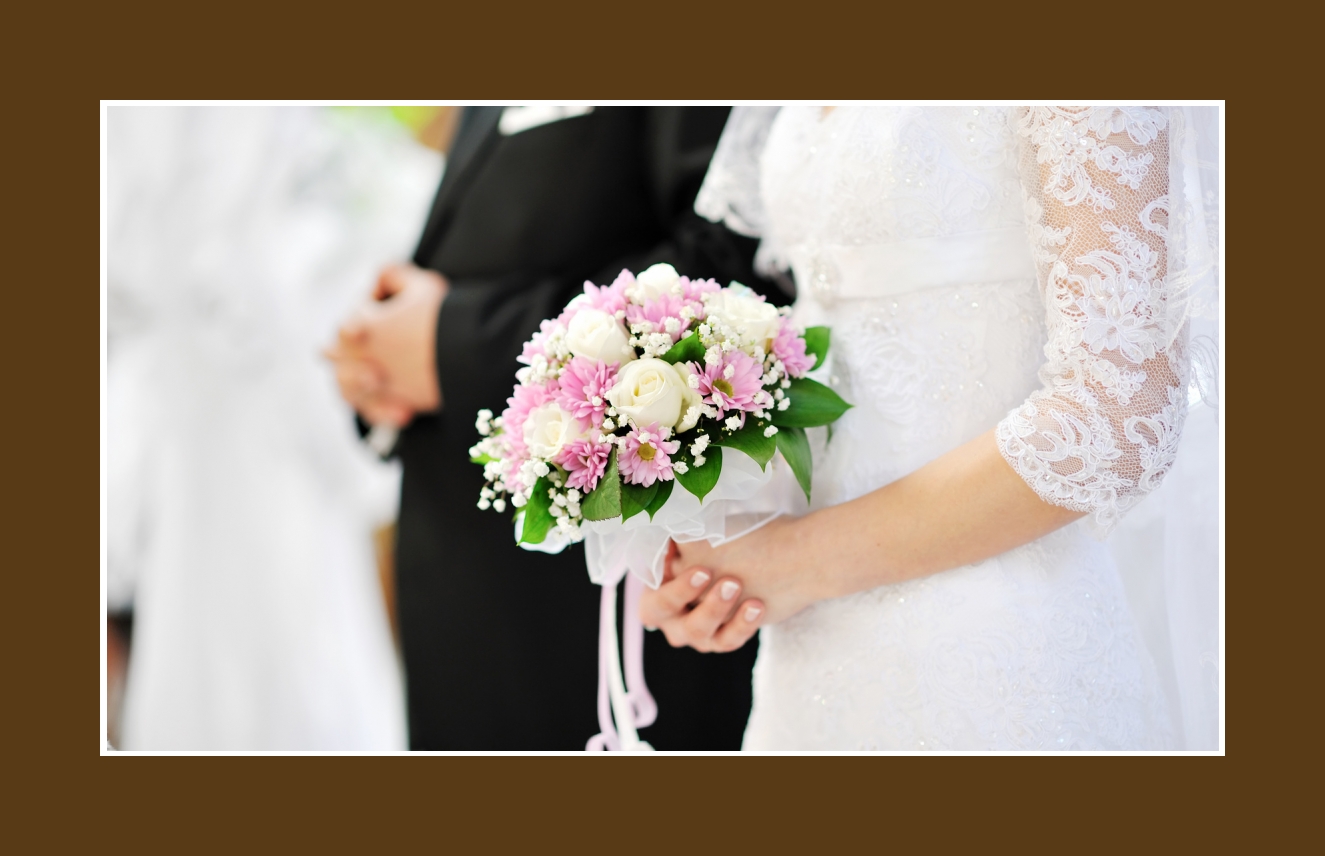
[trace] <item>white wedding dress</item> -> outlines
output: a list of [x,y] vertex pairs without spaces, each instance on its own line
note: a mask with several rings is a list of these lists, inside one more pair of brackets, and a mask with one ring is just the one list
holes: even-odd
[[818,106],[735,110],[696,205],[701,214],[762,238],[758,264],[795,272],[799,321],[832,326],[832,359],[823,374],[854,407],[832,429],[815,433],[814,508],[850,501],[897,479],[996,426],[999,449],[1012,467],[1046,501],[1089,514],[1082,521],[979,564],[824,602],[762,632],[747,750],[1162,749],[1180,745],[1181,722],[1135,621],[1106,534],[1159,483],[1173,464],[1188,405],[1190,318],[1209,271],[1210,246],[1189,246],[1191,207],[1171,205],[1170,152],[1191,141],[1181,111],[849,105],[823,116]]

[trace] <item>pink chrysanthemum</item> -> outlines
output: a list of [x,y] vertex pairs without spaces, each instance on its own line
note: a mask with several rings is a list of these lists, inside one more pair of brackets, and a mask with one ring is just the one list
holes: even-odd
[[670,481],[675,477],[670,456],[679,451],[681,443],[677,440],[663,441],[658,425],[654,423],[646,428],[635,428],[627,436],[624,444],[619,447],[617,462],[619,470],[626,482],[647,487],[659,480]]
[[607,286],[597,286],[590,282],[586,281],[584,287],[584,293],[588,299],[587,306],[612,314],[625,309],[627,304],[626,292],[635,282],[635,277],[627,270],[623,270],[612,284]]
[[540,324],[540,330],[533,335],[530,340],[523,345],[522,353],[516,360],[524,365],[532,365],[534,355],[546,357],[546,340],[550,332],[557,323],[567,323],[559,319],[553,320],[543,320]]
[[564,368],[558,382],[559,386],[556,398],[561,407],[576,418],[589,421],[596,427],[601,425],[609,404],[606,400],[607,393],[616,383],[616,369],[600,360],[593,360],[583,357],[574,357]]
[[698,390],[705,401],[724,413],[734,410],[751,411],[760,409],[765,397],[762,393],[762,365],[742,351],[736,350],[724,355],[719,363],[705,366],[697,372]]
[[676,319],[675,331],[670,333],[674,342],[679,339],[682,331],[686,329],[688,322],[681,317],[680,312],[686,302],[679,296],[668,294],[663,294],[641,305],[630,304],[626,307],[627,321],[632,325],[646,321],[653,324],[653,332],[667,332],[666,323],[669,319]]
[[789,320],[784,318],[781,326],[773,341],[772,352],[783,364],[789,375],[796,378],[802,377],[815,365],[816,357],[806,353],[806,343],[803,337],[792,325]]
[[557,391],[555,384],[517,385],[512,397],[508,399],[508,408],[502,413],[503,437],[514,456],[520,459],[527,457],[527,450],[523,438],[523,426],[532,410],[553,400]]
[[555,461],[567,471],[566,486],[586,493],[596,488],[605,471],[612,447],[611,443],[598,443],[588,438],[574,441],[566,445]]
[[701,319],[704,315],[704,306],[702,296],[707,293],[715,293],[721,290],[721,286],[714,279],[705,279],[691,280],[686,277],[682,276],[680,280],[684,300],[698,307],[697,314]]

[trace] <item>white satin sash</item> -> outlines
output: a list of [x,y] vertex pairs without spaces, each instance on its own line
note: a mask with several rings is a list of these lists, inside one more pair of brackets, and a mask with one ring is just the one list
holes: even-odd
[[842,299],[872,298],[958,284],[1034,279],[1036,271],[1026,231],[1020,226],[937,237],[908,239],[879,244],[855,245],[834,244],[798,247],[790,254],[795,268],[808,282],[807,292],[826,306]]

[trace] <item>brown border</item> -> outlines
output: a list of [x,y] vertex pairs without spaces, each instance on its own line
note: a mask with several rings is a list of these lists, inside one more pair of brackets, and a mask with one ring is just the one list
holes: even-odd
[[[7,302],[12,334],[10,447],[18,498],[7,581],[17,668],[11,681],[9,751],[22,756],[25,815],[48,842],[89,835],[93,845],[158,841],[193,850],[330,843],[384,850],[416,841],[431,850],[450,849],[473,836],[483,851],[503,851],[518,838],[545,849],[554,841],[588,849],[613,841],[672,848],[840,847],[860,825],[863,845],[883,849],[920,831],[934,844],[974,835],[979,841],[1052,846],[1053,820],[1070,822],[1075,841],[1164,844],[1164,837],[1127,828],[1164,820],[1188,848],[1201,830],[1222,828],[1236,816],[1212,813],[1237,780],[1255,786],[1260,776],[1230,777],[1225,761],[916,761],[858,758],[721,759],[433,758],[92,758],[92,698],[92,561],[100,546],[92,522],[95,479],[93,337],[100,315],[91,285],[95,267],[97,97],[677,98],[929,97],[1072,89],[1150,91],[1156,87],[1185,95],[1223,95],[1252,63],[1237,39],[1210,34],[1204,45],[1239,45],[1226,65],[1208,57],[1170,69],[1135,45],[1137,62],[1073,63],[1067,21],[1054,20],[1058,38],[1032,32],[1020,8],[989,9],[967,29],[907,24],[891,6],[868,13],[822,6],[728,10],[695,3],[630,10],[599,1],[574,12],[553,5],[527,13],[503,6],[481,21],[478,6],[416,12],[379,7],[310,7],[290,15],[262,3],[192,10],[164,3],[136,19],[118,6],[94,12],[59,6],[59,17],[40,21],[29,6],[12,20],[10,65],[24,94],[11,104],[5,144],[21,224],[10,248],[19,269]],[[1300,742],[1268,687],[1262,711],[1243,706],[1240,721],[1288,748]],[[1277,635],[1276,611],[1241,609],[1239,626]],[[1269,327],[1243,323],[1243,337],[1270,337]],[[1153,9],[1145,26],[1165,29]],[[1262,532],[1285,529],[1272,518]]]

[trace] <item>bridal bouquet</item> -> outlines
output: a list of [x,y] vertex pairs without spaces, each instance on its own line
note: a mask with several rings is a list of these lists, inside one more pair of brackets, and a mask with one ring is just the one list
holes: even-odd
[[[587,749],[648,749],[635,730],[651,723],[658,712],[643,680],[643,635],[636,602],[643,586],[660,583],[669,543],[707,539],[714,543],[734,539],[789,509],[786,497],[800,498],[785,479],[772,486],[769,464],[779,452],[809,502],[812,458],[805,428],[830,425],[850,407],[833,390],[805,376],[826,358],[831,337],[827,327],[796,328],[789,316],[737,282],[723,289],[714,280],[690,280],[663,263],[634,276],[626,270],[608,287],[588,283],[557,318],[545,322],[523,349],[514,392],[501,416],[480,410],[476,426],[482,437],[470,454],[485,470],[478,508],[515,512],[515,537],[522,547],[553,553],[584,540],[590,578],[602,586],[598,703],[601,732],[589,741]],[[624,677],[616,633],[616,587],[626,577]]]
[[724,449],[746,455],[763,469],[779,451],[809,499],[812,460],[804,429],[831,424],[849,407],[833,390],[804,376],[826,357],[830,336],[826,326],[797,330],[788,315],[737,282],[723,289],[714,280],[691,280],[662,263],[634,277],[626,270],[608,287],[588,283],[557,318],[546,321],[523,349],[514,393],[500,417],[480,410],[476,426],[483,439],[471,449],[472,460],[483,465],[486,481],[478,503],[480,509],[515,510],[518,542],[553,552],[584,539],[584,521],[628,520],[644,512],[652,519],[667,504],[677,483],[702,503],[721,478]]

